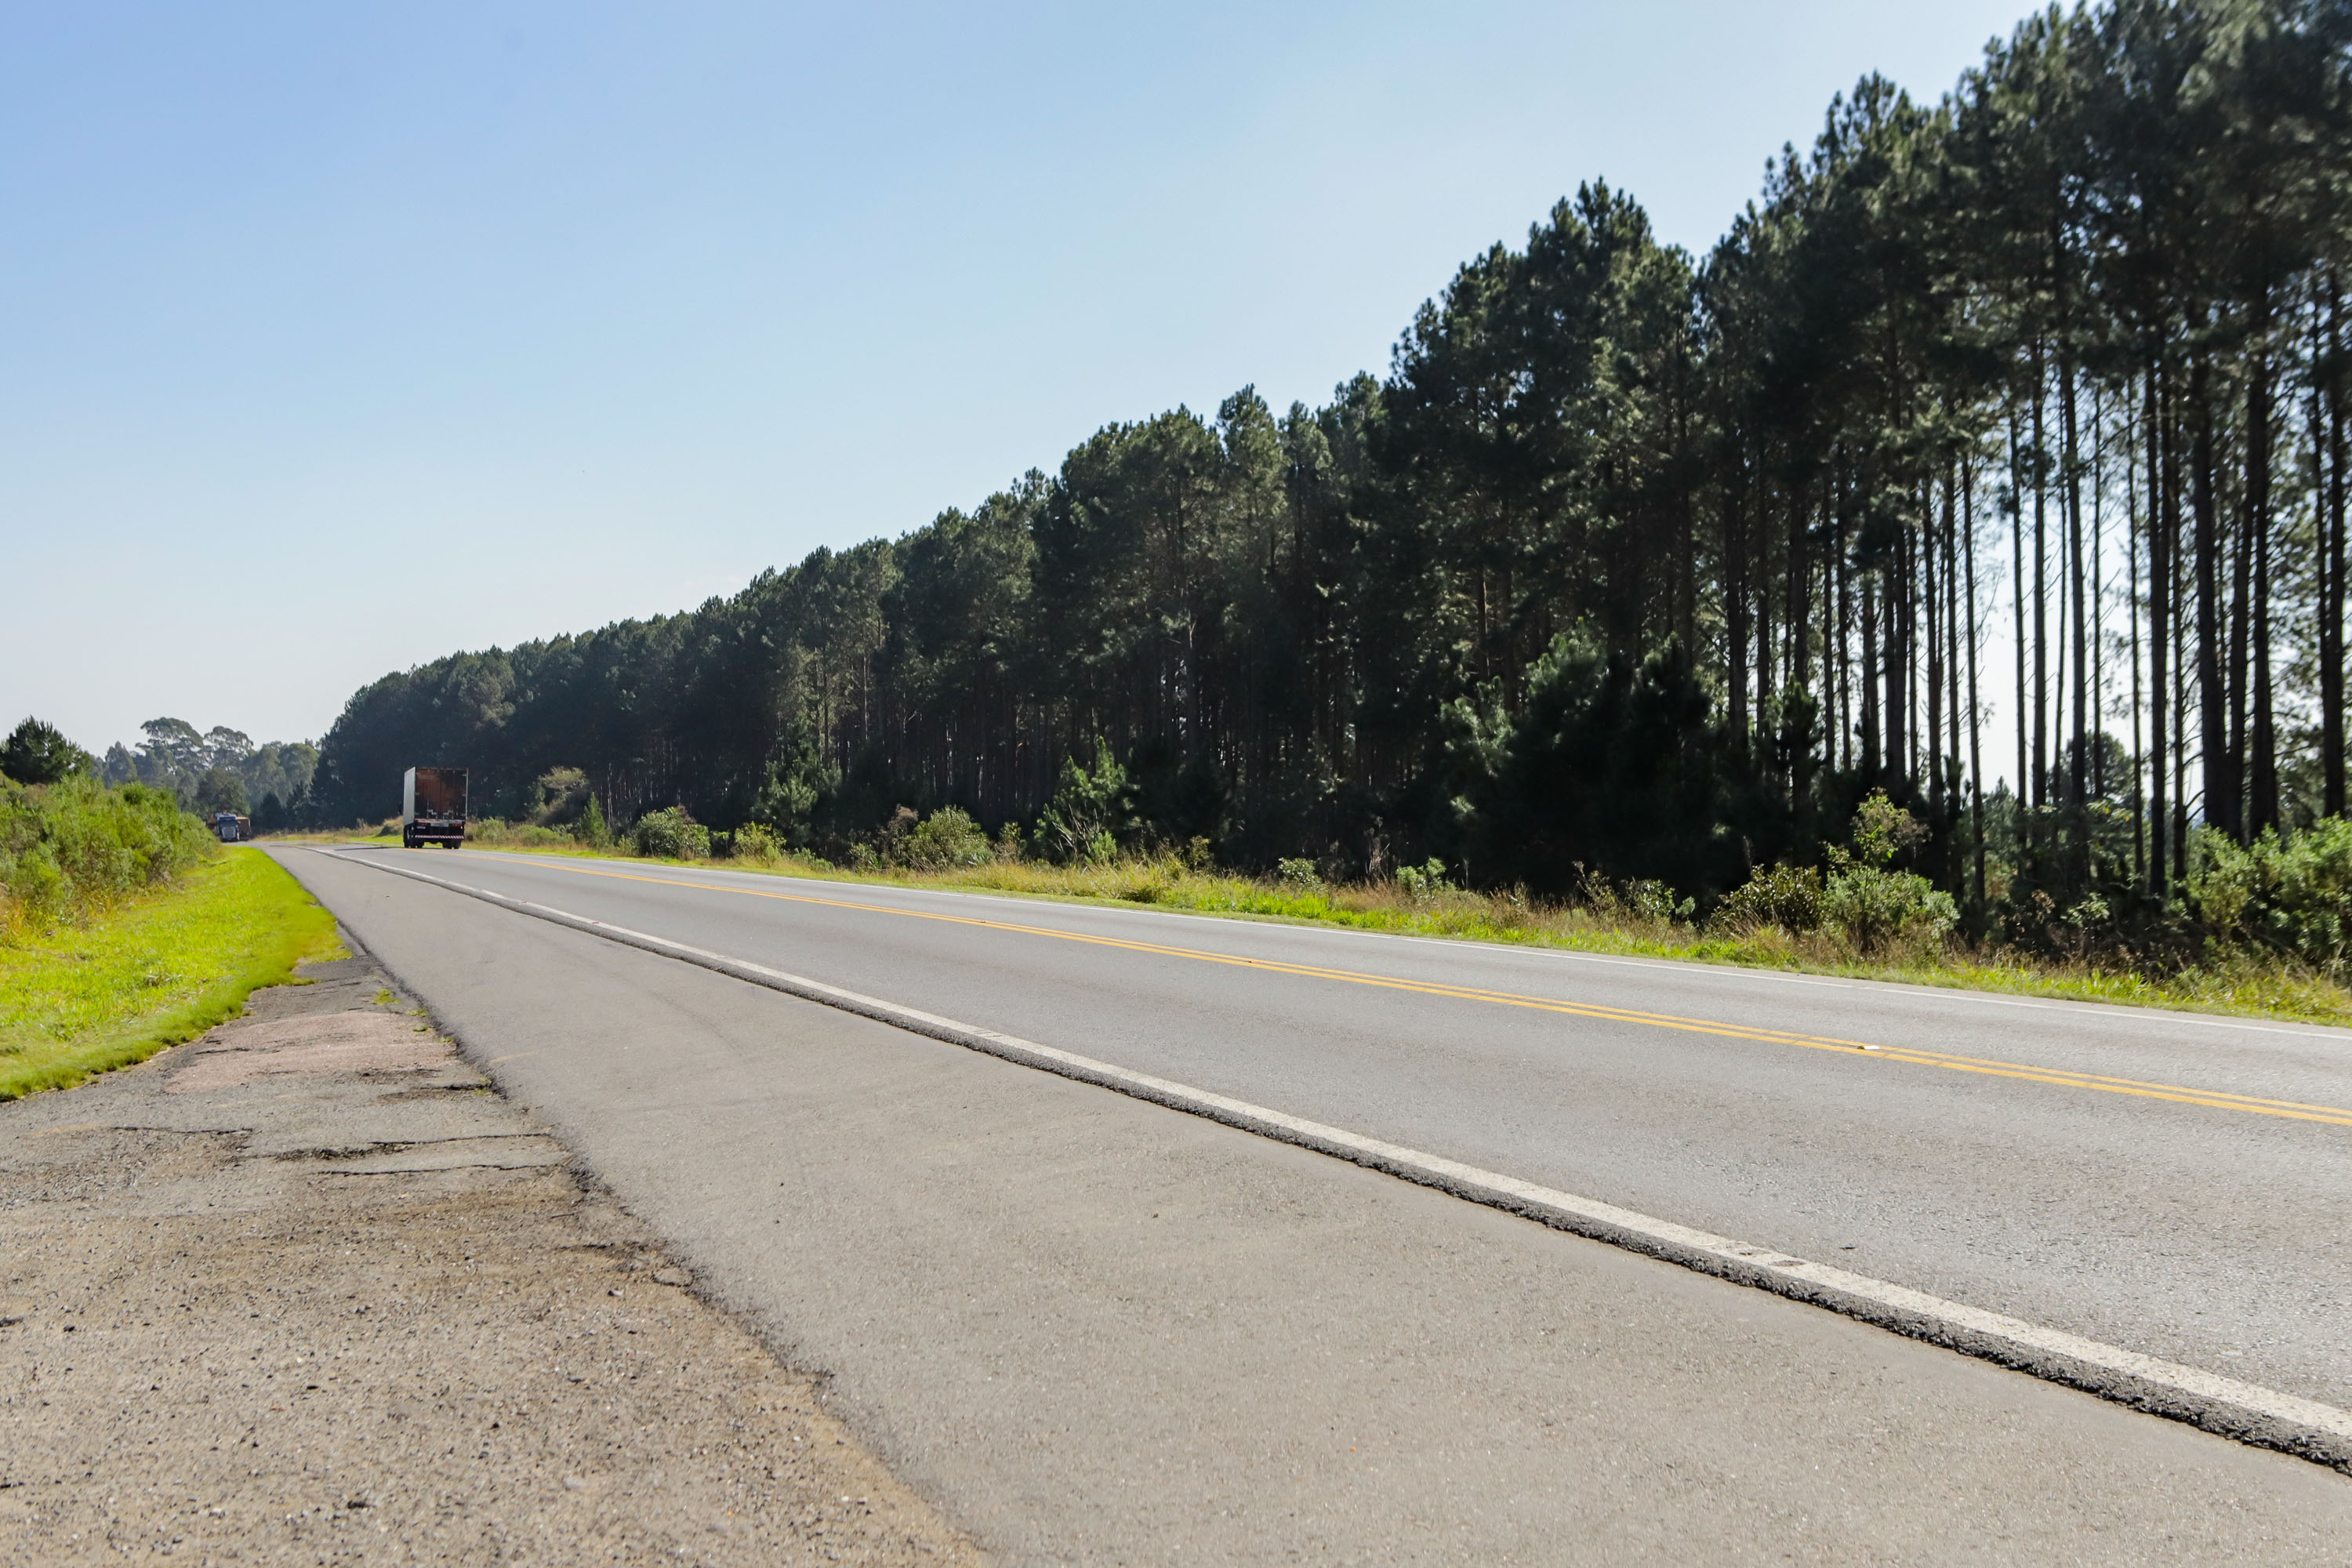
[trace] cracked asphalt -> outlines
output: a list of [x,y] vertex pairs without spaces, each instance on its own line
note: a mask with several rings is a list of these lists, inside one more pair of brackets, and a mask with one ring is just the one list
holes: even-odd
[[246,1016],[131,1070],[0,1107],[0,1563],[79,1564],[158,1555],[199,1563],[975,1563],[974,1549],[886,1470],[825,1409],[822,1380],[785,1368],[732,1320],[703,1301],[651,1231],[573,1173],[564,1145],[470,1068],[365,956],[308,968],[311,984],[257,993]]

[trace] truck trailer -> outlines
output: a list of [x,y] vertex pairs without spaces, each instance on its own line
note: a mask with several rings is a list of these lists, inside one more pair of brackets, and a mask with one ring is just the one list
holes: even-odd
[[404,847],[412,848],[429,843],[455,849],[464,842],[467,804],[467,769],[447,767],[412,767],[404,773],[403,786],[402,832]]

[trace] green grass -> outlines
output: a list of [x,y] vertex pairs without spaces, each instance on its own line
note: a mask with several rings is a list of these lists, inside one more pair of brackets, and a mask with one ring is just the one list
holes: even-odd
[[[845,882],[983,890],[1064,902],[1144,905],[1206,915],[1823,974],[2032,996],[2352,1025],[2352,994],[2326,977],[2244,958],[2154,977],[2090,960],[2068,964],[2000,949],[1944,948],[1872,959],[1858,958],[1824,935],[1792,936],[1775,928],[1743,936],[1632,918],[1620,911],[1519,902],[1506,895],[1453,891],[1414,899],[1390,882],[1303,889],[1224,872],[1195,870],[1171,859],[1077,868],[1005,860],[939,871],[849,870],[790,856],[771,865],[734,859],[700,862],[710,867]],[[521,853],[643,861],[625,852],[502,842],[480,846],[497,853]]]
[[175,885],[121,902],[105,913],[0,945],[0,1100],[77,1084],[99,1073],[137,1062],[239,1013],[254,989],[291,982],[298,963],[342,955],[333,920],[289,875],[257,849],[230,849],[185,874]]

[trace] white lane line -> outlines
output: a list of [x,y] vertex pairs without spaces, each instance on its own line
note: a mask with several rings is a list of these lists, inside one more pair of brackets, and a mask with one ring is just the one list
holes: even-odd
[[[1486,957],[1524,956],[1543,960],[1631,967],[1675,976],[1738,981],[1763,981],[1849,990],[1880,989],[1919,1003],[2002,1005],[2053,1011],[2142,1026],[2179,1025],[2351,1044],[2352,1033],[2343,1029],[2306,1029],[2269,1023],[2235,1021],[2159,1007],[2142,1007],[2065,999],[2039,1001],[1999,996],[1966,989],[1885,981],[1825,979],[1727,964],[1601,954],[1567,950],[1427,936],[1406,932],[1374,931],[1268,921],[1267,925],[1312,938],[1384,940],[1465,950]],[[885,884],[840,884],[701,868],[664,867],[670,870],[761,882],[783,881],[836,891],[846,885],[877,895],[1003,904],[1032,910],[1053,901],[960,890],[906,889]],[[1162,910],[1096,908],[1095,913],[1144,920],[1216,921],[1215,913]],[[541,858],[480,849],[474,854],[516,867],[530,866]],[[309,846],[321,853],[341,853],[320,846]]]
[[1833,1310],[2248,1443],[2352,1470],[2352,1412],[1953,1301],[1526,1181],[745,961],[394,864],[318,851],[497,904],[501,907],[945,1041],[1326,1153],[1581,1235]]

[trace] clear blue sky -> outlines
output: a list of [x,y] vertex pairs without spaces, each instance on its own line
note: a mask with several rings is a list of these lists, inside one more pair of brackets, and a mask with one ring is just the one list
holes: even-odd
[[1097,426],[1255,385],[1278,408],[1386,361],[1412,309],[1482,247],[1510,240],[1582,180],[1601,175],[1643,200],[1665,238],[1703,251],[1757,188],[1767,156],[1815,132],[1831,95],[1873,68],[1932,100],[2021,14],[2015,0],[1649,0],[1649,4],[1122,5],[121,5],[79,0],[0,8],[0,722],[36,711],[96,751],[162,713],[271,739],[318,737],[358,684],[438,655],[686,607],[818,546],[900,533],[1059,457]]

